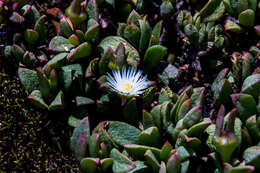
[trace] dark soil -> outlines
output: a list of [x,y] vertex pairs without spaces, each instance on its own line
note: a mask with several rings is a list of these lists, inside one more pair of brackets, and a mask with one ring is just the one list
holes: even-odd
[[16,76],[12,77],[6,74],[0,73],[0,172],[78,172],[78,166],[74,158],[69,151],[69,137],[71,134],[71,129],[68,129],[67,120],[62,120],[62,119],[54,121],[44,113],[34,109],[26,99],[27,95]]

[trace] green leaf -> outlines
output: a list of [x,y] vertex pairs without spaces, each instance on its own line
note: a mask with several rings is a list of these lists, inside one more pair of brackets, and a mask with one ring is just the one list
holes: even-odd
[[83,118],[85,119],[80,120],[80,121],[78,125],[73,131],[73,133],[70,139],[70,147],[72,151],[75,151],[75,147],[78,139],[81,134],[83,133],[87,134],[86,135],[87,140],[90,136],[90,127],[88,117]]
[[141,34],[139,44],[139,52],[143,53],[147,48],[149,43],[149,40],[151,36],[152,30],[147,20],[146,19],[142,19],[142,21],[140,18],[139,22]]
[[226,20],[225,25],[225,29],[226,31],[230,31],[236,33],[241,33],[242,32],[242,28],[237,24],[234,22],[230,20]]
[[64,95],[62,91],[60,91],[57,95],[53,101],[49,106],[49,110],[52,111],[63,110],[65,108],[65,104]]
[[153,154],[151,150],[147,150],[144,155],[145,155],[145,157],[147,162],[152,168],[154,172],[158,172],[160,168],[160,165],[157,159],[154,154]]
[[118,150],[114,148],[114,150],[113,148],[110,154],[110,156],[113,160],[113,164],[112,168],[114,173],[120,173],[129,172],[135,168],[136,168],[136,164],[125,156],[126,155],[121,154]]
[[256,141],[259,141],[260,139],[260,130],[257,123],[259,119],[260,118],[256,118],[256,115],[254,115],[250,117],[246,120],[246,126],[251,136],[253,136]]
[[18,75],[21,82],[27,92],[30,93],[35,90],[38,90],[39,88],[39,80],[37,74],[37,72],[33,70],[28,69],[20,67],[18,69]]
[[146,164],[145,162],[141,161],[136,161],[134,162],[136,166],[137,167],[129,172],[130,173],[136,173],[149,172],[150,170],[150,169]]
[[248,9],[244,11],[239,14],[238,19],[240,24],[247,27],[252,27],[254,24],[255,17],[255,13],[252,9]]
[[132,11],[129,15],[127,19],[127,23],[128,25],[132,24],[133,21],[135,25],[139,27],[140,27],[138,20],[142,19],[141,18],[141,16],[134,10],[132,10]]
[[242,91],[242,93],[250,94],[251,95],[255,97],[253,98],[257,98],[259,96],[260,90],[260,74],[254,74],[250,76],[245,79],[243,83],[241,91]]
[[92,157],[98,157],[98,156],[99,152],[98,154],[100,144],[100,140],[101,136],[100,133],[92,133],[92,134],[88,139],[87,137],[88,141],[89,155]]
[[201,122],[196,124],[189,128],[186,134],[188,135],[186,136],[192,137],[196,137],[200,136],[209,125],[212,124],[211,120],[209,119],[205,119],[205,120]]
[[76,159],[79,161],[80,161],[87,155],[86,150],[87,152],[87,140],[86,135],[87,134],[83,133],[78,137],[76,144],[75,151],[74,151]]
[[181,173],[187,173],[189,169],[190,161],[188,160],[181,163]]
[[90,56],[91,54],[92,49],[91,48],[91,44],[87,42],[81,44],[76,48],[71,50],[70,54],[67,57],[68,61],[70,62],[74,62],[76,60],[84,58]]
[[190,42],[191,42],[195,45],[197,46],[197,45],[199,41],[200,35],[198,34],[200,34],[198,30],[195,25],[191,24],[187,24],[184,28],[184,32],[187,37],[189,38]]
[[231,95],[232,101],[234,105],[235,105],[238,110],[240,116],[243,122],[251,116],[257,113],[256,104],[255,100],[254,99],[251,95],[239,93],[240,94],[235,94]]
[[151,150],[155,156],[159,158],[160,156],[161,150],[157,148],[153,147],[146,146],[142,145],[130,144],[126,144],[128,145],[124,145],[124,147],[129,154],[130,155],[136,159],[139,160],[144,160],[145,158],[145,156],[144,155],[147,150]]
[[43,97],[40,91],[38,90],[34,90],[28,97],[28,98],[34,106],[35,106],[44,110],[48,110],[48,105],[44,102]]
[[185,117],[185,116],[189,111],[192,107],[191,106],[191,100],[189,99],[185,101],[181,104],[177,113],[177,120],[179,120]]
[[65,17],[63,17],[60,21],[60,28],[61,32],[64,36],[68,38],[69,37],[74,33],[73,30],[73,26],[69,18]]
[[144,129],[147,129],[154,126],[154,124],[153,119],[151,114],[145,110],[143,110],[143,114],[142,115],[143,117],[142,120],[143,118],[142,123]]
[[140,133],[138,138],[140,143],[148,146],[153,146],[155,147],[159,145],[160,143],[160,133],[157,127],[151,127],[145,130]]
[[243,156],[243,158],[245,161],[247,165],[251,165],[255,167],[257,169],[255,170],[260,170],[260,164],[259,166],[260,160],[260,147],[258,146],[252,146],[248,148],[244,151]]
[[69,41],[72,45],[77,46],[80,44],[80,41],[77,35],[76,34],[72,34],[69,38]]
[[46,99],[51,99],[52,95],[51,93],[50,84],[46,76],[42,70],[41,67],[37,67],[39,68],[36,68],[37,75],[39,80],[39,88],[43,97]]
[[151,38],[150,36],[149,46],[147,47],[151,47],[151,46],[159,44],[160,36],[162,28],[162,23],[163,21],[162,20],[158,22],[154,27],[152,31]]
[[217,107],[221,105],[219,104],[224,104],[229,102],[230,98],[230,94],[232,93],[232,86],[230,82],[226,79],[222,79],[222,81],[221,79],[217,85],[216,83],[216,87],[214,91],[212,88],[212,90],[214,94],[214,102]]
[[167,165],[167,173],[177,173],[179,172],[181,167],[180,168],[181,164],[180,166],[181,162],[179,156],[177,153],[173,153],[175,154],[172,154],[168,160]]
[[243,58],[242,67],[242,81],[244,81],[249,75],[250,77],[251,71],[252,73],[252,69],[251,65],[254,60],[254,57],[248,52],[243,52],[243,55],[242,60]]
[[128,101],[123,110],[123,113],[124,117],[127,121],[128,122],[131,124],[135,125],[135,124],[137,125],[138,124],[136,120],[138,119],[138,110],[137,106],[136,99],[134,96],[132,99]]
[[179,69],[174,66],[175,65],[168,64],[168,66],[163,70],[162,74],[158,74],[158,76],[162,81],[165,85],[169,85],[170,83],[174,81],[179,77],[180,73]]
[[60,53],[55,56],[49,61],[48,62],[43,68],[43,70],[47,75],[48,76],[49,76],[52,69],[58,68],[63,66],[67,64],[67,60],[66,58],[68,54],[69,53]]
[[94,104],[95,102],[95,101],[89,98],[80,96],[77,96],[76,98],[76,102],[77,106],[85,106],[90,104]]
[[94,43],[98,41],[99,37],[100,30],[100,26],[97,21],[96,21],[93,19],[89,19],[88,24],[88,30],[86,32],[84,37],[86,41],[88,41]]
[[201,118],[202,112],[202,108],[201,106],[197,106],[197,107],[192,108],[185,116],[183,119],[183,125],[188,128],[192,127],[194,125],[199,122],[199,121]]
[[206,143],[210,149],[211,151],[215,151],[216,148],[214,144],[213,146],[213,138],[215,133],[216,127],[216,125],[215,124],[211,124],[211,125],[207,127],[205,131],[208,135],[208,139],[207,139]]
[[97,3],[96,0],[90,0],[88,3],[86,10],[89,17],[89,19],[93,19],[97,21],[99,20],[99,16]]
[[37,21],[34,27],[34,29],[37,33],[38,31],[39,37],[38,41],[43,42],[45,40],[46,34],[46,29],[45,25],[47,17],[46,15],[42,15]]
[[71,50],[74,46],[75,45],[70,44],[69,40],[61,36],[56,36],[50,41],[49,45],[49,49],[56,52],[67,52]]
[[203,87],[198,87],[200,88],[195,88],[194,87],[193,92],[190,98],[192,107],[199,106],[203,106],[204,102],[204,98],[205,88]]
[[219,83],[222,79],[226,79],[224,78],[226,77],[228,73],[228,69],[226,68],[224,69],[220,72],[219,72],[218,76],[217,76],[212,84],[212,85],[211,89],[214,93],[215,89],[216,91]]
[[107,48],[104,53],[104,54],[100,60],[98,65],[99,69],[99,73],[102,74],[104,74],[109,71],[109,66],[108,66],[111,59],[113,59],[113,49],[111,47],[107,47]]
[[160,112],[161,110],[161,105],[156,105],[158,106],[153,107],[150,113],[152,116],[153,121],[156,126],[160,129],[162,128],[162,124],[161,120],[162,120]]
[[[83,76],[82,68],[80,64],[70,64],[72,65],[63,66],[61,69],[62,82],[64,86],[64,88],[67,92],[71,91],[71,87],[74,80]],[[79,90],[79,86],[77,86],[77,91]]]
[[106,158],[100,161],[100,162],[102,170],[102,171],[106,172],[112,165],[113,163],[113,159],[111,158]]
[[75,128],[76,127],[77,127],[80,121],[81,120],[73,116],[69,116],[68,121],[68,125]]
[[144,71],[147,72],[148,72],[153,68],[158,65],[159,61],[165,56],[167,52],[167,48],[163,46],[159,45],[155,45],[151,47],[146,50],[144,57]]
[[98,158],[83,158],[80,163],[80,169],[82,172],[91,173],[95,173],[97,172],[97,168],[100,161]]
[[174,8],[170,0],[164,0],[160,6],[160,14],[162,18],[164,18],[168,17],[173,14],[174,10]]
[[166,142],[163,146],[161,150],[160,157],[159,156],[160,160],[161,160],[165,162],[167,162],[167,161],[169,158],[171,154],[173,147],[167,140]]
[[127,61],[128,64],[132,66],[137,67],[139,65],[140,61],[140,57],[138,51],[130,44],[124,39],[122,37],[114,36],[110,36],[105,38],[100,42],[99,46],[98,46],[102,54],[103,52],[104,54],[105,50],[109,47],[111,47],[114,52],[115,52],[117,48],[120,43],[124,43],[123,44],[125,48],[125,53],[128,54]]
[[239,165],[234,167],[233,168],[230,164],[226,163],[224,165],[224,173],[252,173],[254,172],[254,168],[253,166],[243,165]]
[[140,130],[136,128],[135,127],[123,122],[115,121],[110,121],[108,127],[109,125],[108,133],[115,142],[120,145],[123,146],[127,144],[138,144],[138,137],[140,133]]
[[129,24],[131,25],[127,25],[124,30],[123,35],[123,37],[131,43],[134,47],[138,47],[141,33],[140,30],[141,29],[134,24]]
[[27,29],[26,31],[25,29],[24,36],[24,37],[27,42],[28,43],[32,45],[32,44],[36,43],[37,39],[38,41],[39,36],[38,32],[32,29]]
[[177,148],[177,152],[181,162],[185,161],[186,160],[190,157],[190,155],[186,148],[182,146],[181,146]]
[[221,1],[223,0],[209,0],[208,2],[200,12],[200,15],[203,22],[212,22],[220,19],[223,15],[225,11],[225,7],[223,2]]

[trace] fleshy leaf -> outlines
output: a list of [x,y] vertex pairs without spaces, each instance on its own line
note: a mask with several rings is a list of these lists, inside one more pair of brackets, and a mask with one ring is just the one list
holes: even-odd
[[71,50],[71,49],[75,46],[71,44],[68,39],[65,38],[61,36],[56,36],[50,41],[49,45],[49,49],[53,50],[51,51],[60,52],[67,52]]
[[127,144],[138,144],[138,137],[140,133],[140,130],[136,128],[135,127],[123,122],[115,121],[111,121],[110,120],[109,125],[108,133],[115,142],[120,145],[123,146]]

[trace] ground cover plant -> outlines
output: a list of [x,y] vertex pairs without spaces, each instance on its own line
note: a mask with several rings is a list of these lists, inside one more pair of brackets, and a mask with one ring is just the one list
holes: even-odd
[[144,172],[177,173],[201,172],[224,173],[255,173],[260,171],[260,22],[260,0],[210,0],[206,1],[186,0],[78,0],[66,1],[0,0],[0,25],[1,55],[0,60],[1,98],[0,102],[1,130],[1,171],[6,172],[24,171],[29,172],[79,172],[93,173],[97,172],[134,173]]

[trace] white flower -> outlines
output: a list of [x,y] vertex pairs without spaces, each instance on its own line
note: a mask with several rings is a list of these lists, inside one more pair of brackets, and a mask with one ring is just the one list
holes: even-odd
[[107,84],[111,90],[120,94],[120,95],[127,96],[137,96],[141,94],[151,83],[150,81],[147,81],[147,76],[142,76],[142,72],[143,71],[139,70],[138,71],[133,67],[127,69],[124,67],[122,71],[122,72],[119,70],[113,70],[111,76],[108,72],[107,77]]

